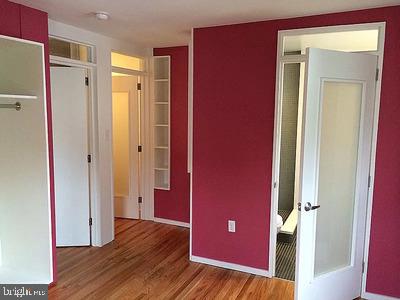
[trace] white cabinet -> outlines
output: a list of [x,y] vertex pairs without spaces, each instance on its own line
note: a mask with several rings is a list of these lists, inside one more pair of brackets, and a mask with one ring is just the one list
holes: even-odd
[[36,283],[47,284],[52,282],[52,245],[50,203],[50,193],[48,141],[43,44],[0,36],[0,167],[0,283]]
[[170,56],[154,56],[154,105],[155,105],[154,112],[154,171],[155,189],[169,190],[170,186]]

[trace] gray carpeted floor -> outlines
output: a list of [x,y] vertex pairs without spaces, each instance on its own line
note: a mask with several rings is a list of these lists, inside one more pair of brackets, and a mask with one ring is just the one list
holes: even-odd
[[[295,279],[296,252],[296,237],[294,236],[293,240],[289,243],[282,242],[278,239],[277,243],[276,256],[276,263],[275,276],[279,278],[294,281]],[[283,217],[284,223],[289,216],[290,211],[279,210],[278,213]]]

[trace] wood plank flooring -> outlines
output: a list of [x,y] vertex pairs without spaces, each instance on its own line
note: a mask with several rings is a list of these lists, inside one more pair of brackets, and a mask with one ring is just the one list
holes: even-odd
[[271,279],[191,262],[188,260],[189,242],[189,229],[146,221],[117,219],[115,225],[116,237],[115,241],[101,248],[91,247],[83,247],[61,248],[57,249],[58,269],[58,284],[49,289],[49,299],[271,299],[275,300],[286,299],[293,299],[294,287],[292,282],[276,279]]

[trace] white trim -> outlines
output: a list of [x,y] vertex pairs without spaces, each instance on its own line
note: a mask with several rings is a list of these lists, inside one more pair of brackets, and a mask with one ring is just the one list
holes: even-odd
[[166,224],[171,225],[183,227],[188,228],[190,227],[190,224],[185,222],[178,221],[172,220],[161,218],[154,217],[154,222]]
[[61,56],[50,55],[50,61],[56,62],[64,65],[73,66],[83,67],[87,68],[92,67],[96,67],[96,63],[81,61],[68,58],[60,57]]
[[195,256],[191,255],[190,260],[193,262],[201,263],[211,265],[217,267],[248,273],[252,274],[271,278],[272,277],[269,271],[267,270],[260,269],[241,265],[222,261]]
[[[50,248],[50,283],[54,283],[54,274],[57,270],[54,270],[54,256],[57,253],[53,253],[54,249],[53,244],[55,247],[55,241],[53,241],[53,231],[52,208],[53,203],[54,215],[55,217],[55,207],[56,203],[55,198],[55,191],[53,195],[54,197],[54,201],[52,204],[51,197],[51,185],[49,155],[49,144],[48,119],[48,115],[47,106],[49,101],[47,93],[47,84],[50,84],[51,81],[47,82],[45,57],[44,44],[40,43],[42,59],[42,63],[43,97],[44,101],[43,105],[44,109],[44,118],[46,138],[46,148],[47,176],[48,184],[47,182],[48,190],[48,204],[49,220],[48,224],[49,226]],[[53,171],[53,181],[54,179],[54,169]],[[50,73],[50,65],[48,70]],[[54,181],[52,185],[55,185]]]
[[[372,22],[368,23],[364,23],[344,25],[337,25],[329,26],[331,25],[316,27],[302,28],[296,29],[278,30],[283,36],[293,36],[306,34],[327,33],[340,32],[353,31],[357,31],[377,29],[381,28],[386,22]],[[284,48],[279,48],[282,50]]]
[[362,292],[362,298],[370,300],[396,300],[400,299],[400,298],[393,297],[387,296],[382,295],[368,292],[364,292],[363,294]]
[[153,220],[154,216],[154,150],[153,146],[154,134],[153,126],[154,122],[154,106],[152,101],[154,86],[152,80],[153,69],[152,58],[150,57],[145,59],[145,69],[146,71],[141,77],[142,88],[141,93],[141,136],[140,138],[142,147],[141,160],[141,193],[143,197],[143,202],[141,206],[141,219],[148,220]]
[[193,58],[193,54],[194,48],[193,50],[194,37],[193,28],[191,31],[191,38],[189,42],[188,51],[188,108],[188,154],[187,167],[188,173],[192,173],[193,146],[193,73],[194,67]]
[[[351,31],[374,29],[379,29],[378,51],[368,51],[368,53],[378,55],[378,67],[380,71],[376,85],[375,105],[373,131],[370,165],[371,186],[367,204],[366,229],[364,248],[365,271],[363,275],[361,295],[366,294],[366,282],[368,266],[368,255],[370,236],[374,180],[376,152],[378,129],[379,112],[383,64],[384,46],[385,30],[386,22],[345,25],[305,28],[289,30],[278,30],[277,53],[276,76],[275,109],[275,118],[273,164],[271,188],[271,209],[270,232],[270,240],[269,259],[271,274],[275,275],[276,241],[276,219],[278,199],[280,138],[281,120],[281,87],[282,67],[284,63],[301,63],[305,61],[305,56],[301,55],[283,56],[283,40],[284,36],[289,36],[305,34]],[[274,183],[276,183],[276,187],[274,189]]]
[[372,137],[371,146],[370,169],[370,188],[367,203],[366,230],[365,234],[364,249],[364,263],[365,269],[362,278],[362,288],[361,295],[366,294],[367,277],[368,269],[369,249],[371,229],[372,212],[373,204],[373,198],[375,175],[376,159],[378,132],[379,115],[381,94],[382,76],[383,71],[384,51],[385,32],[386,26],[386,21],[381,23],[375,23],[379,25],[378,46],[378,66],[379,70],[378,79],[376,83],[376,87],[375,104],[373,120]]
[[192,164],[193,156],[193,85],[194,63],[194,30],[192,27],[191,32],[191,39],[189,43],[189,63],[188,86],[189,90],[188,99],[188,170],[190,178],[190,224],[189,247],[189,258],[193,257],[192,256],[192,226],[193,222],[192,217],[193,185],[193,162]]
[[[134,70],[120,67],[112,66],[112,72],[113,72],[130,75],[136,76],[140,76],[147,75],[147,72],[145,71]],[[113,51],[112,51],[112,53],[118,53]],[[135,56],[130,56],[133,57]]]

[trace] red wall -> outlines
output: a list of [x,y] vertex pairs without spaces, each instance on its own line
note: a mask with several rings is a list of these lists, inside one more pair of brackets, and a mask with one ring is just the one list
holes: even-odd
[[[368,266],[367,291],[390,296],[400,297],[400,178],[400,145],[397,141],[400,130],[400,55],[400,6],[307,17],[196,29],[194,33],[194,89],[193,200],[192,205],[193,255],[264,269],[268,269],[270,206],[270,195],[272,168],[277,34],[277,30],[346,24],[386,21],[386,33],[383,76],[379,126],[370,251]],[[236,234],[227,233],[227,219],[236,220]]]
[[53,281],[57,282],[55,246],[55,216],[54,203],[55,199],[54,192],[54,179],[53,156],[52,125],[51,111],[50,79],[49,58],[48,35],[48,18],[47,13],[21,5],[4,0],[0,0],[0,34],[24,39],[39,42],[44,44],[45,50],[46,92],[47,97],[46,101],[48,122],[49,165],[50,171],[50,187],[51,205],[52,223],[53,245],[53,266],[54,274]]
[[190,184],[189,175],[187,171],[187,150],[188,128],[188,46],[182,46],[180,47],[158,48],[154,50],[154,55],[162,56],[167,55],[171,55],[171,129],[171,142],[170,189],[169,191],[159,190],[155,190],[154,197],[154,213],[155,217],[189,223],[190,219]]

